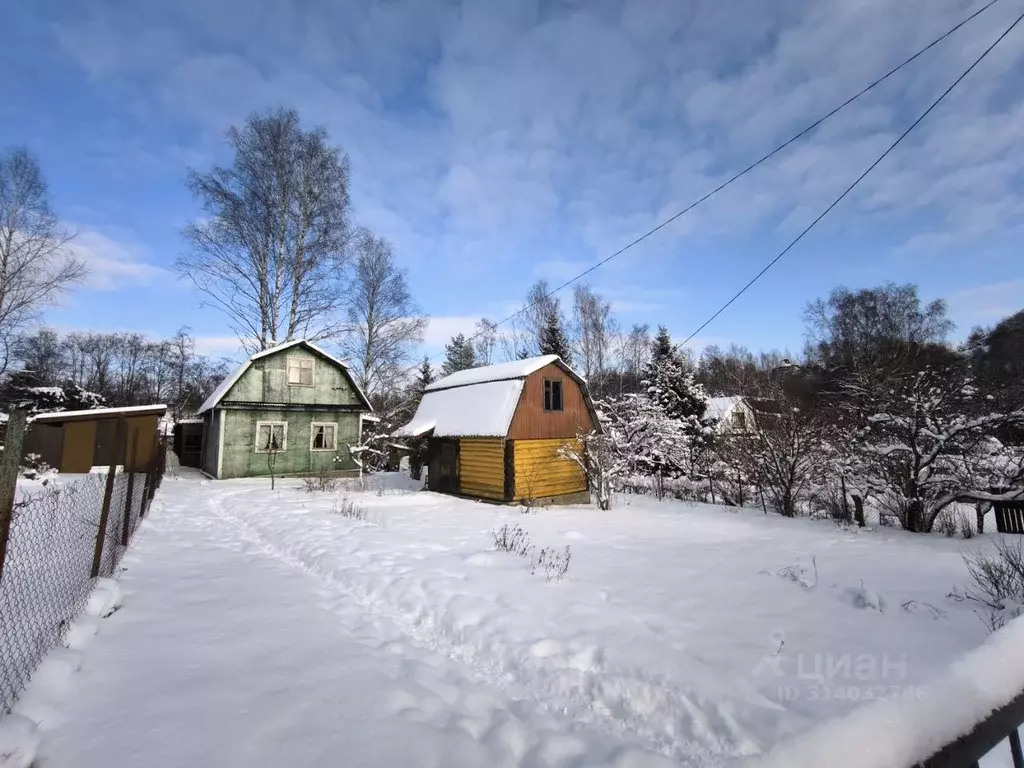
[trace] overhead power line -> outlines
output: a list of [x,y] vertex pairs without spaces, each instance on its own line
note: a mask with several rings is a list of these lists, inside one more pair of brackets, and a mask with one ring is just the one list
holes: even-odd
[[[670,224],[696,208],[811,132],[933,48],[1001,0],[991,0],[962,20],[909,57],[863,88],[858,92],[775,148],[693,202],[608,256],[602,259],[524,307],[495,323],[493,327],[499,327],[528,311],[634,247]],[[467,340],[472,341],[483,335],[486,330],[470,336]],[[438,358],[439,353],[430,359]]]
[[869,166],[826,208],[780,252],[700,326],[676,346],[685,345],[719,316],[769,270],[844,199],[953,91],[1024,18],[1022,13],[966,68],[889,147]]

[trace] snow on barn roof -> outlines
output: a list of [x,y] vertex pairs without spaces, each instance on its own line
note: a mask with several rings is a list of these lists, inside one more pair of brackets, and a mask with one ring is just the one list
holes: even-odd
[[435,437],[455,436],[504,437],[508,431],[523,389],[526,377],[550,364],[556,364],[580,385],[585,401],[593,419],[595,428],[599,429],[598,419],[583,379],[562,362],[556,354],[536,357],[459,371],[428,385],[412,420],[392,434],[399,437],[416,437],[432,431]]
[[557,355],[545,355],[536,357],[459,371],[430,384],[424,390],[428,392],[482,383],[514,379],[522,379],[547,365],[560,360]]
[[738,405],[744,398],[740,396],[708,397],[706,412],[705,411],[706,418],[720,421],[726,417],[730,411]]
[[395,432],[395,436],[416,437],[432,430],[436,437],[458,436],[503,437],[507,434],[524,385],[524,378],[506,379],[496,381],[488,381],[426,392],[422,399],[412,420],[406,425]]
[[147,405],[103,408],[73,411],[64,411],[41,414],[31,417],[30,422],[54,422],[108,418],[114,418],[120,416],[163,415],[168,407],[164,404]]
[[[305,339],[299,339],[282,343],[268,349],[255,353],[230,376],[224,379],[198,409],[197,414],[201,414],[215,407],[255,361],[295,346],[302,345],[310,349],[345,370],[349,370],[347,364]],[[350,376],[351,382],[357,393],[366,405],[371,406],[365,394],[354,379]]]

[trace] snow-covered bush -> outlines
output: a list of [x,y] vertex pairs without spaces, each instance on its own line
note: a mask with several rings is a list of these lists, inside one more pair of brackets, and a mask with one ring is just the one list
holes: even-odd
[[535,574],[540,569],[544,573],[546,581],[560,581],[567,573],[571,560],[571,551],[568,545],[561,549],[550,547],[543,547],[538,551],[531,542],[528,533],[517,524],[505,524],[491,532],[495,550],[506,552],[530,560],[531,574]]
[[105,407],[107,402],[103,396],[76,385],[44,387],[13,387],[10,398],[13,405],[27,409],[30,414],[35,414],[66,411],[89,410]]
[[315,474],[307,476],[302,479],[302,488],[307,493],[323,492],[328,493],[333,493],[338,489],[339,479],[333,476],[326,470],[322,470]]
[[527,557],[532,549],[528,533],[517,524],[505,524],[491,532],[495,550],[516,554],[521,557]]
[[531,573],[536,573],[538,568],[542,569],[545,575],[546,581],[561,581],[567,573],[571,559],[570,547],[566,545],[564,549],[546,548],[541,548],[533,562]]
[[[1013,498],[1024,493],[1018,486],[1024,479],[1024,453],[1019,446],[1004,445],[994,436],[998,431],[1024,425],[1024,408],[1004,413],[991,411],[968,372],[950,366],[883,374],[879,372],[861,375],[844,385],[848,399],[847,410],[854,413],[860,425],[852,443],[854,470],[862,479],[880,512],[894,515],[907,531],[930,532],[943,510],[955,502],[988,501]],[[993,491],[993,486],[1008,490]]]
[[365,522],[369,516],[366,507],[358,504],[346,497],[340,499],[335,499],[332,505],[331,513],[352,519]]
[[575,441],[565,443],[558,451],[558,456],[575,462],[582,468],[588,481],[589,490],[596,496],[599,508],[604,511],[610,509],[616,480],[620,478],[626,462],[617,454],[611,436],[593,432],[578,436]]
[[19,471],[20,477],[31,480],[41,480],[45,483],[47,479],[57,475],[57,470],[52,468],[42,459],[41,455],[34,453],[29,453],[24,456]]
[[935,528],[948,538],[952,538],[956,536],[958,531],[958,522],[953,510],[946,508],[936,519]]
[[979,549],[962,555],[972,583],[961,596],[982,606],[980,617],[992,631],[999,629],[1007,622],[1016,617],[1024,614],[1024,540],[1018,539],[1012,543],[1009,537],[1002,537],[995,540],[993,548]]

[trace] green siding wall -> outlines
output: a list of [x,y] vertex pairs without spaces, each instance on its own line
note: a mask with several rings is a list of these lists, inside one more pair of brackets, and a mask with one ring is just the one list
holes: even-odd
[[217,461],[219,445],[219,432],[222,422],[221,411],[215,409],[207,413],[204,418],[202,460],[202,469],[208,474],[215,477],[217,473]]
[[[344,372],[331,362],[301,347],[292,347],[277,354],[255,360],[252,365],[225,395],[220,404],[224,406],[241,402],[271,404],[345,405],[362,406],[358,396],[351,386]],[[287,383],[287,358],[310,359],[314,361],[314,386],[294,386]]]
[[[276,453],[274,475],[310,473],[325,470],[353,470],[358,468],[349,453],[349,447],[358,443],[359,414],[351,412],[325,411],[290,411],[267,409],[227,409],[222,411],[224,435],[223,448],[222,478],[269,475],[268,454],[255,452],[256,424],[263,421],[287,422],[286,449]],[[334,422],[338,423],[337,452],[310,451],[312,422]]]

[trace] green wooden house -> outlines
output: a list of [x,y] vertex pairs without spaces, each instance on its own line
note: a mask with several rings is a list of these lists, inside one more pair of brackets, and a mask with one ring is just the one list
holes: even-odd
[[217,479],[270,475],[299,475],[327,470],[341,474],[358,474],[358,466],[349,449],[359,443],[363,415],[371,413],[371,406],[344,363],[305,340],[296,340],[253,355],[232,375],[223,381],[199,409],[203,422],[201,466],[205,473]]

